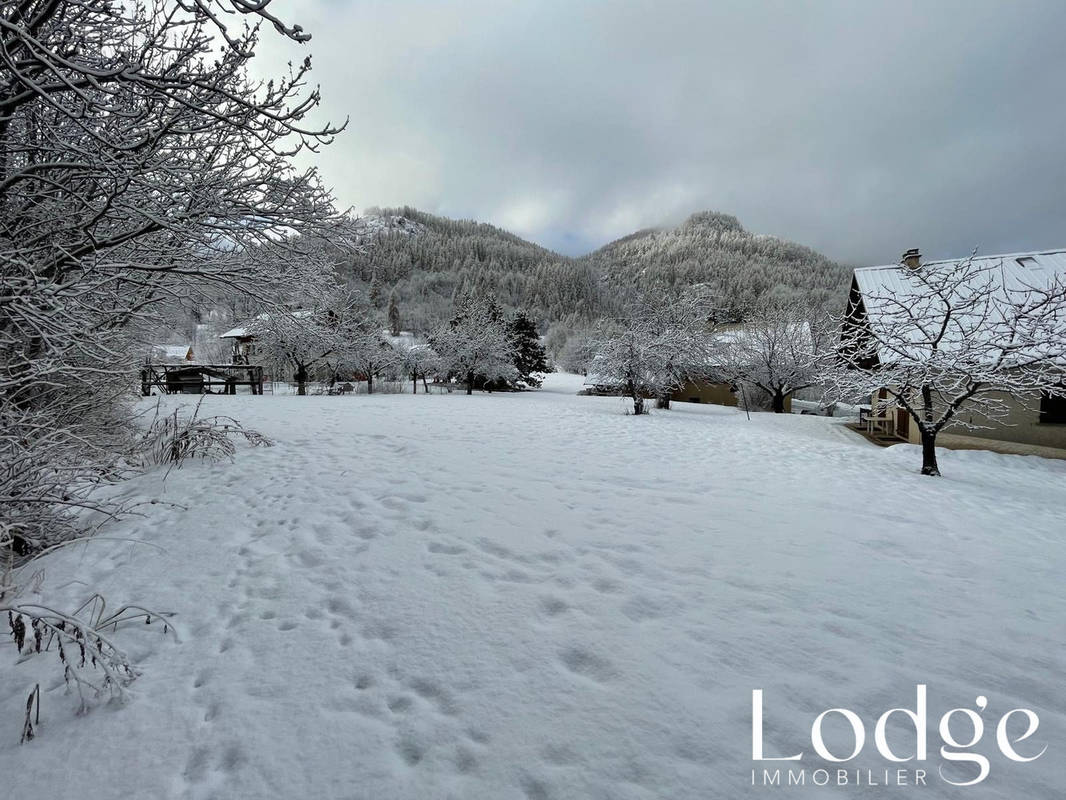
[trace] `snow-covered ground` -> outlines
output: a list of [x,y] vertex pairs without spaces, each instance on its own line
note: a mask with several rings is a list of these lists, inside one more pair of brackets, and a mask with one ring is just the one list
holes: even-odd
[[[126,707],[99,706],[79,718],[50,657],[15,663],[14,647],[0,646],[0,796],[15,798],[368,798],[685,798],[880,796],[879,789],[751,787],[751,768],[791,766],[751,763],[752,689],[764,689],[766,755],[805,753],[803,766],[817,767],[809,736],[812,719],[831,706],[853,708],[866,723],[867,749],[847,767],[891,768],[873,749],[873,720],[889,707],[915,707],[915,684],[929,686],[929,787],[884,790],[935,798],[1059,798],[1066,790],[1064,526],[1066,462],[986,453],[941,451],[942,480],[922,477],[915,447],[875,448],[827,419],[681,404],[645,418],[626,417],[621,399],[575,396],[582,379],[555,375],[540,392],[510,395],[207,397],[204,412],[230,414],[277,440],[270,450],[241,449],[236,463],[197,463],[140,478],[125,489],[133,497],[159,499],[144,516],[110,526],[104,538],[48,558],[44,598],[69,609],[95,587],[114,605],[129,600],[174,613],[180,644],[141,624],[116,634],[143,670]],[[991,756],[991,775],[976,787],[955,790],[939,778],[939,716],[952,707],[974,707],[978,694],[988,698],[985,737],[973,749]],[[1041,728],[1017,750],[1049,744],[1042,759],[1018,764],[996,755],[995,722],[1016,706],[1036,710]],[[40,737],[18,747],[25,697],[44,675]],[[838,716],[825,739],[839,753],[850,749]],[[905,753],[907,727],[901,724],[889,736]]]

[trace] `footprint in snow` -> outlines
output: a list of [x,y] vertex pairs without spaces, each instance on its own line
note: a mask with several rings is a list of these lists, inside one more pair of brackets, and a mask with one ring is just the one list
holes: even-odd
[[525,776],[521,781],[521,787],[526,796],[530,800],[549,800],[551,796],[547,787],[543,782],[529,776]]
[[397,745],[397,751],[401,757],[408,766],[414,766],[422,760],[425,754],[425,750],[420,744],[410,737],[403,737]]
[[594,581],[592,585],[595,590],[601,593],[610,594],[614,594],[620,592],[623,587],[619,582],[612,579],[605,578],[601,578]]
[[564,613],[569,610],[569,606],[565,601],[557,597],[547,596],[540,599],[540,607],[544,613],[550,616],[557,616]]
[[478,765],[476,757],[469,749],[459,744],[456,749],[455,764],[456,770],[462,774],[467,774],[476,770]]
[[430,680],[418,678],[409,683],[410,688],[420,697],[435,704],[441,713],[452,716],[458,713],[458,709],[452,697],[445,688]]
[[331,614],[353,618],[357,615],[356,610],[349,600],[343,597],[334,595],[327,600],[327,608]]
[[617,676],[617,671],[609,660],[580,646],[575,646],[565,649],[560,655],[560,659],[563,665],[571,672],[601,683],[609,681]]
[[466,548],[459,545],[449,545],[432,542],[427,546],[428,551],[435,554],[456,555],[466,552]]

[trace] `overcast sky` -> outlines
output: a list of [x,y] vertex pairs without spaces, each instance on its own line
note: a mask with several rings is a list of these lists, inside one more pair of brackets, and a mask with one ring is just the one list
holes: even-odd
[[735,214],[747,229],[795,240],[848,264],[891,263],[906,247],[917,246],[929,257],[954,257],[977,247],[988,254],[1066,245],[1066,1],[797,2],[548,1],[508,2],[286,0],[275,7],[313,33],[308,46],[281,46],[274,36],[255,66],[263,73],[310,50],[329,118],[350,117],[349,129],[316,160],[343,205],[413,205],[429,212],[490,222],[564,253],[579,254],[639,228],[679,220],[696,210],[712,209]]

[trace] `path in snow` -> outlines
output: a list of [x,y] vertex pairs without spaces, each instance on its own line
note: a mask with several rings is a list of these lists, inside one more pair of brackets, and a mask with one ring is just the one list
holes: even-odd
[[[78,717],[49,663],[11,664],[10,649],[0,650],[0,780],[13,797],[160,798],[696,798],[771,793],[750,788],[751,689],[767,692],[766,741],[771,753],[810,752],[809,723],[821,710],[842,704],[869,721],[890,706],[913,705],[915,683],[930,685],[930,750],[936,753],[936,716],[988,694],[990,726],[1009,707],[1034,707],[1061,752],[1025,766],[994,758],[989,781],[957,795],[933,786],[929,797],[1056,797],[1066,708],[1060,693],[1066,608],[1061,591],[1066,464],[985,453],[943,453],[944,480],[921,478],[915,448],[875,449],[823,418],[741,414],[728,409],[684,405],[640,419],[625,416],[619,399],[574,397],[574,380],[554,375],[546,392],[492,396],[208,397],[204,413],[229,413],[278,440],[271,450],[242,450],[235,464],[197,464],[135,481],[129,492],[186,506],[153,505],[150,517],[117,524],[108,533],[160,544],[166,551],[103,540],[59,554],[48,562],[49,598],[71,605],[91,583],[111,598],[176,611],[182,644],[162,640],[156,628],[130,629],[119,636],[144,671],[131,704]],[[46,676],[42,736],[18,749],[19,709],[38,674]],[[795,797],[838,796],[841,789],[791,789]],[[870,748],[852,766],[883,767]]]

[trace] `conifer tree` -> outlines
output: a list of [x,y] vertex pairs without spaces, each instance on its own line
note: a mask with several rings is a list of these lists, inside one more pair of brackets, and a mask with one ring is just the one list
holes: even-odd
[[401,319],[395,289],[390,294],[388,303],[387,316],[390,333],[394,336],[398,336],[401,331]]
[[518,373],[518,383],[534,388],[540,387],[542,380],[535,374],[550,372],[545,350],[541,343],[534,322],[522,311],[517,311],[510,321],[509,329],[514,350],[514,364]]

